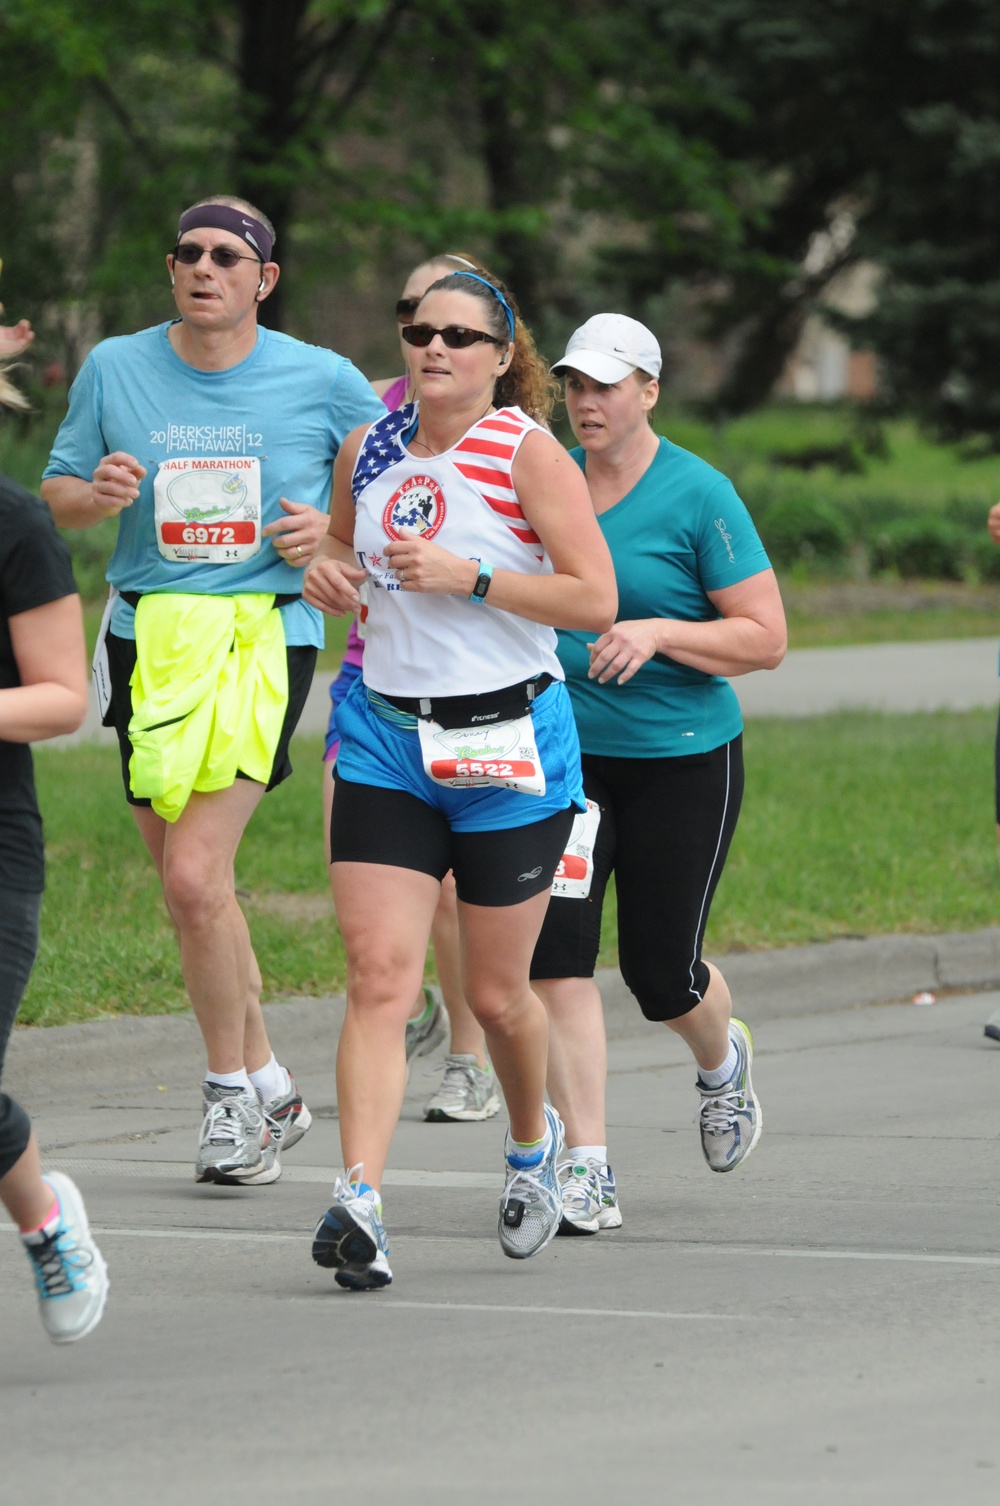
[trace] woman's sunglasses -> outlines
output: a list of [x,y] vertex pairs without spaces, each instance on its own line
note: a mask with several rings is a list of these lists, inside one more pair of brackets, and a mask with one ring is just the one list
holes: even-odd
[[395,308],[397,322],[404,325],[412,323],[417,308],[422,299],[416,298],[402,298],[397,301]]
[[[232,269],[241,260],[259,262],[259,258],[243,256],[228,247],[216,246],[207,251],[213,263],[221,268]],[[206,248],[191,242],[187,242],[176,245],[172,253],[176,262],[188,266],[197,265],[205,254]]]
[[439,329],[426,324],[410,324],[401,330],[402,338],[408,343],[416,347],[427,347],[436,335],[440,335],[445,346],[451,349],[467,348],[478,342],[490,342],[504,349],[509,342],[497,338],[483,331],[456,325],[450,325]]

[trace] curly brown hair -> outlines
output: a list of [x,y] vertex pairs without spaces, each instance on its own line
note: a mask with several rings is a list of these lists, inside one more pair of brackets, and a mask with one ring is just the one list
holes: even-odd
[[510,364],[495,384],[494,402],[497,407],[518,406],[539,424],[548,425],[555,404],[560,395],[560,384],[550,374],[536,347],[532,334],[521,318],[515,298],[500,278],[484,268],[481,275],[485,282],[459,270],[433,283],[424,296],[438,290],[459,291],[477,298],[483,305],[486,328],[506,344],[510,339],[510,327],[504,302],[510,308],[514,323],[513,355]]

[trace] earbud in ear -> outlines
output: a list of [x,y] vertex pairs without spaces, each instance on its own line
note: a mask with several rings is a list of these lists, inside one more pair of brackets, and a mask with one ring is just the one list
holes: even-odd
[[265,280],[262,275],[258,287],[258,293],[263,292],[265,285]]
[[175,284],[175,278],[173,272],[170,275],[170,284],[172,288]]

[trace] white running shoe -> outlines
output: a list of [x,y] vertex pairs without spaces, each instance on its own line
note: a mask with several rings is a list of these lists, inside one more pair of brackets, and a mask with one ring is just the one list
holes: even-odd
[[96,1327],[103,1313],[109,1286],[106,1264],[91,1235],[82,1196],[73,1181],[64,1174],[52,1172],[41,1179],[52,1189],[58,1204],[58,1221],[53,1230],[20,1235],[21,1242],[33,1266],[38,1296],[41,1321],[51,1342],[61,1344],[70,1343],[86,1336]]
[[496,1089],[496,1080],[491,1067],[481,1068],[474,1054],[449,1054],[445,1059],[443,1079],[437,1091],[428,1101],[424,1110],[424,1119],[429,1122],[481,1122],[493,1117],[499,1112],[500,1102]]
[[239,1087],[229,1087],[206,1080],[202,1085],[204,1118],[199,1138],[199,1148],[196,1163],[196,1181],[259,1186],[276,1181],[281,1173],[277,1139],[272,1135],[258,1096]]
[[289,1088],[287,1092],[262,1103],[263,1113],[279,1151],[287,1151],[301,1140],[312,1124],[312,1116],[297,1089],[293,1078],[289,1075]]
[[560,1235],[592,1234],[602,1230],[621,1228],[622,1220],[614,1175],[609,1165],[590,1159],[581,1161],[562,1161],[557,1169],[562,1201],[562,1214],[558,1231]]
[[502,1251],[511,1258],[525,1259],[535,1255],[547,1245],[557,1232],[562,1212],[562,1204],[556,1170],[563,1139],[563,1126],[554,1109],[546,1104],[544,1112],[550,1136],[550,1144],[547,1152],[539,1164],[525,1168],[514,1167],[505,1159],[506,1183],[500,1202],[498,1232]]
[[333,1191],[333,1203],[316,1227],[312,1247],[312,1259],[321,1266],[334,1269],[337,1284],[351,1290],[367,1290],[383,1288],[391,1283],[392,1275],[388,1262],[388,1241],[381,1217],[381,1203],[376,1203],[371,1195],[359,1194],[357,1189],[363,1175],[363,1166],[357,1165],[335,1180]]
[[715,1172],[726,1173],[738,1166],[756,1146],[762,1130],[763,1115],[751,1083],[751,1067],[753,1055],[752,1037],[747,1026],[735,1018],[729,1023],[729,1035],[737,1050],[738,1062],[732,1078],[720,1088],[709,1088],[698,1078],[696,1082],[702,1101],[696,1117],[699,1123],[703,1153],[710,1168]]
[[425,1005],[421,1014],[407,1021],[405,1032],[405,1052],[408,1063],[413,1056],[428,1056],[445,1037],[446,1029],[444,1012],[440,1003],[429,986],[424,985],[423,990]]

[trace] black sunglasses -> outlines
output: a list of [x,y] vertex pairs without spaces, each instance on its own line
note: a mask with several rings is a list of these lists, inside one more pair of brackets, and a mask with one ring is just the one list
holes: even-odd
[[398,322],[405,325],[411,323],[421,299],[417,298],[402,298],[397,301],[395,308],[396,318]]
[[[235,267],[238,262],[243,260],[256,262],[263,265],[258,257],[243,256],[228,247],[216,246],[207,251],[213,263],[221,268],[228,269]],[[176,262],[189,266],[197,265],[205,253],[206,248],[192,242],[187,242],[176,245],[172,253]]]
[[427,347],[436,335],[440,335],[445,346],[452,349],[469,347],[478,342],[490,342],[504,349],[509,342],[497,338],[486,332],[457,325],[450,325],[439,329],[426,324],[411,324],[401,329],[401,336],[408,343],[416,347]]

